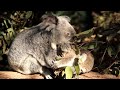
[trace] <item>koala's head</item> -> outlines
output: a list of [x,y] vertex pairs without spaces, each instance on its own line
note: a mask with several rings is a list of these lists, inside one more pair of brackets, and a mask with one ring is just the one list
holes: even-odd
[[[62,42],[66,42],[71,40],[72,38],[76,33],[73,27],[70,23],[70,18],[67,16],[59,16],[57,17],[58,19],[58,23],[56,29],[57,30],[58,30],[60,34],[58,35],[60,40],[61,40],[60,44]],[[60,35],[60,36],[59,37],[59,35]]]
[[41,19],[42,19],[41,28],[42,29],[44,29],[53,33],[54,33],[55,37],[54,35],[54,39],[55,39],[57,43],[65,43],[71,40],[71,39],[76,33],[73,27],[70,23],[70,18],[67,16],[58,16],[51,14],[47,15],[49,14],[44,14],[46,15],[43,15]]

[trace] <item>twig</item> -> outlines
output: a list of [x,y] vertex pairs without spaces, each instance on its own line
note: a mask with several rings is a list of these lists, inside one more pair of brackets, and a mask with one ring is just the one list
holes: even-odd
[[104,59],[105,53],[106,55],[107,48],[106,48],[101,59],[100,66],[101,64]]
[[115,60],[110,66],[105,69],[110,69],[116,62]]

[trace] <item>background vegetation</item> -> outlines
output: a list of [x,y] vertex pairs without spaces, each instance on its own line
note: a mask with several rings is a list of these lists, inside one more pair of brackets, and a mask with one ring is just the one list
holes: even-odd
[[[70,17],[71,19],[71,23],[74,27],[77,33],[76,42],[80,49],[90,50],[93,55],[94,55],[95,59],[95,64],[93,70],[94,71],[102,73],[110,73],[116,75],[116,76],[119,75],[120,71],[120,27],[120,12],[118,11],[97,11],[99,12],[91,11],[50,11],[57,15],[66,15]],[[7,62],[7,56],[6,54],[10,47],[11,43],[17,34],[26,28],[31,27],[40,23],[40,17],[45,13],[49,11],[2,11],[0,13],[0,70],[4,71],[5,70],[10,70],[10,69]]]

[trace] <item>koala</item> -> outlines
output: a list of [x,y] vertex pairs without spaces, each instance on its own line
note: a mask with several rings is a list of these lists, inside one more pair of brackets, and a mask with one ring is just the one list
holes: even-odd
[[[58,56],[57,59],[58,61],[54,63],[56,66],[56,68],[54,69],[56,69],[64,67],[69,66],[73,66],[76,61],[74,60],[77,56],[74,51],[73,49],[69,49],[67,52],[63,52],[62,58],[61,56]],[[67,66],[65,66],[65,65],[66,65]]]
[[[11,68],[14,70],[23,74],[30,74],[39,73],[45,76],[46,79],[52,79],[52,76],[50,70],[49,72],[49,68],[54,69],[61,67],[61,63],[64,60],[58,61],[56,59],[56,57],[62,55],[62,53],[59,53],[58,47],[59,49],[60,47],[62,52],[67,52],[68,49],[69,51],[71,40],[71,39],[75,34],[76,33],[74,29],[70,23],[70,18],[66,16],[58,16],[51,14],[50,15],[46,14],[41,17],[41,22],[37,25],[30,28],[26,29],[19,33],[13,41],[9,50],[8,55],[8,62]],[[62,66],[63,67],[67,66],[69,64],[65,63]],[[74,63],[73,59],[72,61],[72,65]]]
[[80,69],[82,73],[86,73],[92,70],[94,65],[94,57],[90,51],[81,50],[81,54],[79,58],[80,59],[82,60],[79,60],[78,64],[79,64]]
[[94,63],[94,57],[90,51],[84,50],[80,50],[78,54],[77,54],[73,48],[69,49],[69,52],[63,52],[63,56],[62,57],[58,57],[58,59],[59,61],[54,63],[58,64],[60,64],[55,66],[60,66],[56,68],[59,68],[60,68],[61,69],[55,72],[55,74],[59,76],[61,72],[62,71],[60,71],[62,68],[60,67],[65,67],[64,66],[66,62],[67,66],[71,66],[72,71],[74,76],[72,77],[74,78],[78,78],[78,75],[75,74],[78,74],[78,73],[76,73],[76,70],[74,66],[78,65],[79,66],[79,74],[81,74],[87,73],[91,71],[93,69]]
[[[80,53],[78,54],[77,55],[73,49],[71,49],[70,52],[64,53],[64,55],[61,60],[63,61],[58,61],[62,64],[56,63],[59,64],[59,67],[57,68],[62,67],[63,67],[64,63],[65,63],[69,64],[67,66],[79,65],[80,69],[80,73],[78,74],[81,74],[89,72],[93,69],[94,65],[94,57],[90,51],[84,50],[80,50]],[[74,73],[75,75],[76,73],[75,69],[73,66],[72,69]]]

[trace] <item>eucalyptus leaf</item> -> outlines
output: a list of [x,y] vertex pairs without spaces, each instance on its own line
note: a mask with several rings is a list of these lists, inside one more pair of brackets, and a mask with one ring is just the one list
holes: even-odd
[[81,49],[86,50],[88,50],[88,46],[85,46],[81,47]]
[[110,35],[106,37],[106,39],[108,42],[112,40],[116,35],[116,33],[112,33],[114,34],[110,34]]
[[119,74],[118,74],[120,77],[120,71],[119,69]]
[[90,36],[92,35],[94,31],[93,28],[88,30],[87,30],[79,33],[74,36],[79,36],[83,35]]
[[26,14],[25,18],[27,19],[31,17],[33,13],[32,11],[28,11]]
[[20,14],[20,18],[23,19],[24,17],[24,13],[22,14]]
[[111,46],[110,45],[107,49],[108,54],[111,58],[113,56],[111,55],[116,55],[117,52],[116,51],[115,47]]
[[81,63],[85,62],[87,58],[87,54],[83,53],[81,56],[80,54],[79,61]]
[[2,45],[2,40],[0,40],[0,48]]
[[6,36],[7,38],[7,40],[6,41],[8,45],[10,42],[10,36],[8,32]]
[[92,44],[90,45],[89,45],[88,49],[94,49],[96,47],[94,46],[96,45]]
[[119,68],[118,67],[114,67],[114,74],[118,76],[119,74]]
[[5,53],[7,46],[4,40],[3,41],[3,53]]
[[75,66],[74,67],[77,75],[81,74],[80,73],[80,69],[79,65]]
[[9,34],[10,40],[12,40],[14,36],[13,37],[13,32],[10,32]]
[[12,36],[10,34],[10,37],[16,36],[15,35],[15,30],[14,32],[13,28],[9,28],[7,29],[8,33],[12,33]]
[[7,40],[7,34],[5,33],[3,33],[4,39]]
[[72,68],[69,66],[68,65],[65,69],[66,79],[72,79],[73,73]]
[[62,78],[64,76],[65,72],[63,69],[62,74]]
[[6,20],[4,20],[4,23],[6,27],[7,29],[8,27]]
[[14,32],[13,28],[8,28],[7,31],[10,32]]
[[113,51],[111,47],[109,46],[107,49],[108,54],[111,58],[112,54],[112,50]]
[[2,55],[3,54],[1,49],[0,51],[0,55]]

